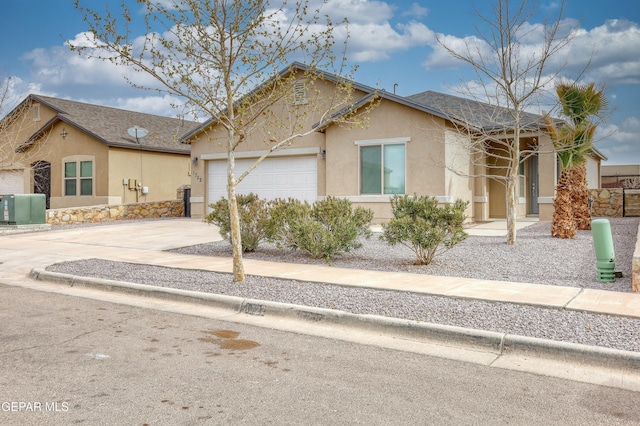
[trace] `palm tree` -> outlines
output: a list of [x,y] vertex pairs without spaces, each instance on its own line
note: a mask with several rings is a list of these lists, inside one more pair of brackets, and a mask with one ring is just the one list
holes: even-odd
[[593,139],[598,123],[597,119],[602,117],[602,113],[606,108],[607,102],[602,89],[596,88],[595,83],[584,84],[576,83],[561,83],[556,88],[563,115],[567,120],[559,128],[550,117],[546,116],[545,121],[562,166],[560,178],[556,190],[556,198],[554,202],[554,212],[552,224],[552,236],[562,238],[574,238],[577,229],[586,230],[590,229],[591,215],[588,199],[588,190],[586,178],[586,162],[590,151],[593,147]]
[[552,220],[551,233],[553,237],[564,238],[572,238],[576,235],[577,229],[576,223],[574,219],[572,197],[572,182],[570,170],[574,167],[576,160],[574,155],[577,154],[573,148],[574,135],[569,126],[564,126],[558,127],[553,119],[546,115],[544,118],[556,152],[561,165],[561,173],[556,188],[556,195],[554,201],[554,211]]

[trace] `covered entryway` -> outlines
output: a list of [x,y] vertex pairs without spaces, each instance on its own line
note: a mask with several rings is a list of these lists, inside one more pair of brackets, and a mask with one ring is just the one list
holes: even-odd
[[[289,197],[313,203],[317,198],[317,155],[311,156],[284,156],[269,158],[262,161],[237,187],[237,193],[244,194],[253,193],[264,199],[289,198]],[[223,197],[227,198],[227,160],[212,160],[207,163],[207,204],[215,203]],[[236,159],[235,175],[239,176],[254,163],[256,159]]]
[[34,186],[33,191],[34,194],[45,194],[45,199],[46,209],[50,209],[51,187],[51,164],[46,161],[38,161],[32,165]]

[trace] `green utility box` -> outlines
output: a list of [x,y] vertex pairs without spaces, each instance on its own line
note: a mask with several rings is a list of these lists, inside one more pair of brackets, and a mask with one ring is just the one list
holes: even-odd
[[615,255],[612,234],[609,220],[605,219],[596,219],[591,222],[593,240],[596,257],[597,280],[600,282],[614,282],[616,277],[615,268]]
[[46,203],[44,194],[7,194],[5,195],[0,195],[0,225],[17,225],[46,224]]

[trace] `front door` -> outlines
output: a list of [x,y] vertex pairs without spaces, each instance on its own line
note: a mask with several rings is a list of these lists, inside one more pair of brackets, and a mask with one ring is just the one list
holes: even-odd
[[528,178],[529,186],[528,190],[529,206],[529,214],[534,215],[539,215],[539,206],[538,202],[539,192],[538,160],[538,155],[534,155],[529,158],[528,163]]

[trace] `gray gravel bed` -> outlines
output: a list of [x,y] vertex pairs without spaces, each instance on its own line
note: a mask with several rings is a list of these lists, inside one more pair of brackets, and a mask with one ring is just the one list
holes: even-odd
[[[631,292],[631,275],[632,259],[640,218],[615,218],[610,220],[616,258],[616,269],[624,274],[613,283],[602,283],[597,281],[595,253],[591,231],[579,231],[575,239],[566,240],[550,237],[550,222],[539,222],[517,231],[517,245],[509,246],[505,244],[506,237],[469,236],[465,241],[435,259],[432,264],[425,266],[414,266],[415,256],[411,250],[402,245],[390,246],[379,239],[379,234],[374,233],[373,237],[363,241],[363,247],[334,260],[331,264],[336,267],[416,273],[423,274],[578,287],[625,292]],[[323,264],[322,260],[312,259],[301,251],[280,250],[264,242],[255,253],[246,253],[245,258],[282,262]],[[229,243],[221,241],[215,243],[199,245],[172,250],[179,253],[230,257],[232,253]]]
[[[371,314],[542,338],[640,352],[640,320],[635,319],[513,304],[475,301],[423,295],[414,293],[343,287],[334,285],[248,276],[244,283],[232,283],[231,275],[197,270],[186,270],[92,259],[62,263],[47,267],[50,271],[153,285],[340,310],[360,314]],[[518,244],[514,247],[505,246],[503,237],[471,237],[427,267],[412,266],[412,252],[400,246],[392,248],[380,243],[375,237],[364,242],[364,247],[335,261],[333,266],[383,270],[399,270],[425,274],[458,276],[606,289],[617,291],[629,291],[631,262],[639,219],[611,219],[618,268],[626,275],[612,284],[599,283],[595,278],[595,262],[590,231],[580,232],[577,238],[569,241],[550,238],[548,223],[538,223],[518,232]],[[245,257],[277,261],[317,263],[300,253],[285,252],[266,246]],[[184,248],[176,251],[202,255],[227,256],[230,252],[227,243],[222,242]]]

